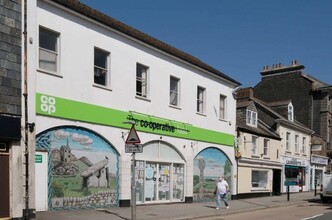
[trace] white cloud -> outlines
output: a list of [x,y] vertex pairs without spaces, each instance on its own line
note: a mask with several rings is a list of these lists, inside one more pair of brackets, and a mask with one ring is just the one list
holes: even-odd
[[63,130],[58,130],[54,132],[54,135],[56,139],[60,140],[68,138],[70,135],[70,133]]

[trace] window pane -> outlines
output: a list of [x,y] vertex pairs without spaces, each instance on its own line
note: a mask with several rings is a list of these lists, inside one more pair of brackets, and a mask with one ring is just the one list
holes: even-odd
[[257,154],[257,138],[256,137],[252,137],[252,154],[255,155]]
[[265,139],[264,142],[264,155],[267,156],[268,156],[269,144],[269,140]]
[[144,97],[147,97],[147,72],[148,68],[142,65],[138,64],[137,63],[136,70],[136,95]]
[[57,72],[58,56],[58,40],[59,34],[42,28],[40,28],[39,31],[39,68],[50,71],[55,72]]
[[170,80],[170,104],[173,105],[178,106],[179,103],[178,102],[179,84],[179,80],[173,77],[171,77]]
[[182,164],[174,164],[173,167],[173,199],[183,199],[184,197],[184,165]]
[[107,80],[109,72],[108,69],[108,61],[109,53],[96,48],[95,47],[94,54],[94,83],[106,86],[107,84]]
[[39,66],[40,68],[55,72],[57,72],[57,54],[55,54],[50,51],[44,50],[41,48],[40,47],[39,54]]
[[55,32],[48,31],[44,29],[40,29],[39,34],[39,47],[52,51],[56,52],[57,50],[57,42],[58,34],[54,33]]
[[220,119],[225,119],[225,98],[224,96],[220,96],[220,104],[219,115]]
[[204,95],[205,89],[201,87],[197,87],[197,112],[204,113]]
[[266,171],[252,171],[252,187],[263,188],[267,188],[268,178],[268,172]]

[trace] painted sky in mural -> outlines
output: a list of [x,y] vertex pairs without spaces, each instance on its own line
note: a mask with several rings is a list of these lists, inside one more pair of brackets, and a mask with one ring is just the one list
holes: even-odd
[[[114,151],[107,145],[110,145],[94,134],[87,131],[69,128],[65,128],[54,131],[53,136],[51,141],[52,143],[52,148],[56,148],[60,149],[62,145],[63,146],[67,145],[67,141],[69,142],[69,146],[71,150],[72,154],[74,154],[77,158],[86,157],[94,164],[97,163],[103,159],[107,158],[111,161],[116,161],[117,159]],[[108,163],[109,173],[116,174],[116,166],[114,166],[114,163]]]
[[214,148],[210,148],[203,151],[197,155],[194,161],[194,172],[195,174],[199,174],[199,170],[198,165],[199,159],[204,159],[205,161],[204,177],[217,177],[224,174],[224,169],[225,161],[229,159],[219,150]]

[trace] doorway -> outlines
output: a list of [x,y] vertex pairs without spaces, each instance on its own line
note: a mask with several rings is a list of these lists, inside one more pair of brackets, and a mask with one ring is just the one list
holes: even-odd
[[46,152],[41,152],[36,151],[35,156],[35,182],[39,184],[35,184],[35,195],[36,207],[36,211],[47,211],[48,209],[48,153]]
[[1,166],[0,173],[1,180],[0,183],[0,193],[1,197],[0,202],[0,219],[5,217],[5,219],[10,217],[10,187],[9,158],[9,154],[0,154],[0,168]]
[[281,170],[275,169],[273,169],[273,195],[281,195]]

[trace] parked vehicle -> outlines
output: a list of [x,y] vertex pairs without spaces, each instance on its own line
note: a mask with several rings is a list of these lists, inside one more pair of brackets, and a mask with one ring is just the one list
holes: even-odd
[[332,199],[332,174],[325,174],[323,178],[323,182],[320,195],[321,200],[325,203]]

